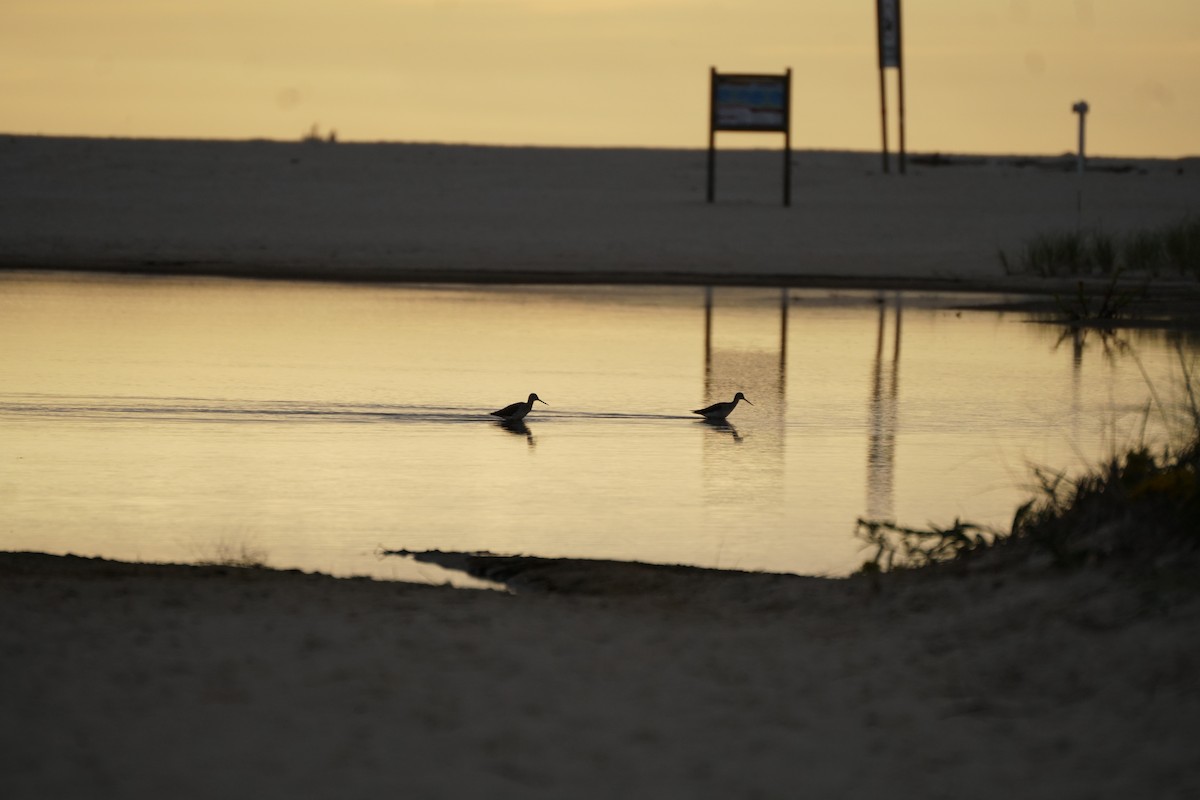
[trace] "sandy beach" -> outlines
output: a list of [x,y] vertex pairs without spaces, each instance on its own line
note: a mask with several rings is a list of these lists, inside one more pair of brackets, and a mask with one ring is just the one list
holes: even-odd
[[[1194,744],[1200,739],[1200,600],[1193,572],[1131,570],[1115,564],[1063,573],[1037,561],[836,579],[601,562],[461,557],[458,564],[503,586],[486,591],[237,567],[136,564],[45,554],[0,552],[0,757],[6,798],[366,797],[386,793],[422,798],[464,797],[1185,798],[1200,796]],[[0,142],[0,268],[336,280],[750,283],[1028,292],[1052,290],[1056,284],[1003,271],[996,254],[1046,230],[1100,227],[1118,234],[1200,212],[1200,160],[1099,159],[1080,177],[1061,160],[984,157],[913,160],[907,176],[882,175],[877,153],[796,152],[792,207],[780,207],[777,151],[720,153],[717,204],[705,204],[702,151],[536,149],[436,145],[98,140],[3,136]],[[1166,293],[1195,295],[1195,279],[1156,283]]]
[[1116,234],[1171,222],[1200,210],[1200,160],[1092,159],[1087,175],[1074,173],[1074,159],[912,155],[906,175],[884,173],[877,153],[795,151],[791,207],[782,207],[780,151],[718,151],[716,203],[705,203],[706,151],[490,147],[425,144],[356,144],[75,139],[0,136],[0,265],[6,268],[85,269],[327,279],[745,283],[1045,291],[1047,282],[1004,274],[998,250],[1016,251],[1029,237],[1049,231],[1097,228]]
[[252,570],[137,565],[26,554],[0,556],[3,669],[3,759],[7,797],[344,797],[396,792],[413,797],[773,797],[1186,798],[1200,790],[1193,748],[1200,729],[1198,598],[1193,588],[1157,586],[1103,571],[901,575],[843,580],[572,562],[504,564],[516,594]]

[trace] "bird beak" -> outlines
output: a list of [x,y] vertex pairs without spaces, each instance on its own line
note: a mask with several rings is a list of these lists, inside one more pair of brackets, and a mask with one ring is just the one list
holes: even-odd
[[751,405],[755,405],[752,403],[747,399],[743,397],[743,400],[749,404]]
[[545,402],[547,401],[542,400],[539,398],[537,398],[537,401],[547,405],[549,404]]

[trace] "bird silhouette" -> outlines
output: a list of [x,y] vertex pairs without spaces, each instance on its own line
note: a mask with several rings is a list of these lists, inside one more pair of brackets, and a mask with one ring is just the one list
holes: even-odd
[[536,393],[531,393],[526,401],[513,403],[501,409],[489,413],[508,421],[518,421],[523,419],[531,410],[535,401],[548,405],[549,404],[539,398]]
[[745,400],[748,404],[753,405],[744,395],[740,390],[735,395],[732,401],[726,402],[720,402],[692,412],[701,416],[708,420],[724,420],[734,409],[739,401]]

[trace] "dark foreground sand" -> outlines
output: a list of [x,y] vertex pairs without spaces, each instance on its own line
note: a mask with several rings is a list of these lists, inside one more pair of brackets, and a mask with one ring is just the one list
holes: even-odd
[[5,797],[585,797],[1189,798],[1200,793],[1195,747],[1200,735],[1200,595],[1193,586],[1091,570],[1065,575],[1030,567],[964,575],[930,573],[836,580],[587,562],[487,559],[473,565],[508,579],[516,594],[233,568],[164,566],[12,553],[0,555],[0,750]]

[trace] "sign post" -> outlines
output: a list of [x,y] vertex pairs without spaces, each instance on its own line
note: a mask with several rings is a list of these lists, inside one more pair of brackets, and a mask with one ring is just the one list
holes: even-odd
[[707,201],[713,204],[715,196],[715,140],[717,131],[780,132],[784,134],[783,188],[783,206],[790,206],[791,165],[790,122],[790,98],[791,68],[781,75],[718,73],[715,67],[711,68],[708,161]]
[[900,0],[876,0],[877,10],[878,55],[881,110],[883,171],[890,172],[888,137],[886,70],[893,67],[897,71],[899,116],[899,170],[901,174],[905,173],[906,163],[905,120],[905,107]]
[[1077,171],[1082,174],[1085,170],[1086,165],[1085,144],[1085,130],[1086,116],[1089,110],[1089,104],[1085,101],[1079,101],[1072,106],[1072,111],[1078,115],[1078,140],[1077,163]]

